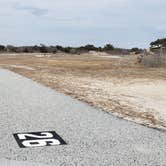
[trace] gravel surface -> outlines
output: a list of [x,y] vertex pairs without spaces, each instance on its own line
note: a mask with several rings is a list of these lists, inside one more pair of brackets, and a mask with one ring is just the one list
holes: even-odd
[[[19,75],[6,70],[0,69],[0,127],[0,166],[34,166],[43,166],[47,165],[51,166],[60,165],[66,165],[115,166],[127,166],[131,165],[138,166],[166,166],[166,133],[153,129],[147,128],[143,126],[117,118],[100,110],[95,109],[85,104],[41,85]],[[55,131],[66,141],[67,145],[27,148],[19,148],[12,134],[14,133],[29,132],[37,132],[39,131]]]

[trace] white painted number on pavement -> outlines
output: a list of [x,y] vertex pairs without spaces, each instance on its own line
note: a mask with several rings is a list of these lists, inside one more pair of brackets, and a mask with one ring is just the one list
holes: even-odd
[[19,133],[13,134],[18,144],[21,148],[31,147],[35,147],[50,146],[66,144],[64,140],[55,132],[54,131],[51,131],[47,132],[40,132],[24,133]]

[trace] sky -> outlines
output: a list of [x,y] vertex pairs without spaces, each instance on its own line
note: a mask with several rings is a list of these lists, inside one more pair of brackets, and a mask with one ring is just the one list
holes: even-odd
[[0,0],[0,44],[21,45],[38,45],[41,43],[48,45],[78,46],[89,44],[93,44],[97,46],[102,46],[109,43],[113,44],[115,47],[128,48],[136,47],[147,48],[149,47],[149,43],[159,38],[166,38],[166,0],[4,0],[6,1]]

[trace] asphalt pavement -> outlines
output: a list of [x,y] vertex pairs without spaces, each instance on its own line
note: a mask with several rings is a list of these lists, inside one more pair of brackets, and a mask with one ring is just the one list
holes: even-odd
[[[143,126],[118,118],[98,109],[89,106],[85,103],[76,100],[33,81],[7,70],[0,69],[0,166],[59,166],[57,165],[66,166],[70,165],[95,166],[166,166],[166,132],[160,131]],[[60,136],[54,139],[52,134],[48,131],[54,131]],[[57,142],[59,137],[64,140],[66,144],[59,145],[61,141]],[[13,134],[19,134],[18,137],[21,140],[16,140]],[[25,147],[20,147],[17,141],[20,141]]]

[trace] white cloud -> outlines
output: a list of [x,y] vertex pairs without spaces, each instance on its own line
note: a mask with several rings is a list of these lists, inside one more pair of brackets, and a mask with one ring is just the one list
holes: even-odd
[[[88,41],[93,43],[102,44],[109,41],[120,44],[121,47],[130,46],[133,40],[138,40],[141,46],[142,46],[145,40],[150,41],[153,35],[160,38],[161,32],[159,31],[166,32],[165,26],[166,12],[165,10],[166,0],[142,0],[138,1],[128,0],[63,0],[23,0],[7,0],[5,1],[0,1],[1,10],[0,11],[0,37],[5,43],[10,42],[18,44],[41,42],[52,43],[56,41],[69,44],[76,43],[84,43]],[[129,41],[124,41],[123,37],[124,37]],[[141,44],[141,38],[143,42]]]

